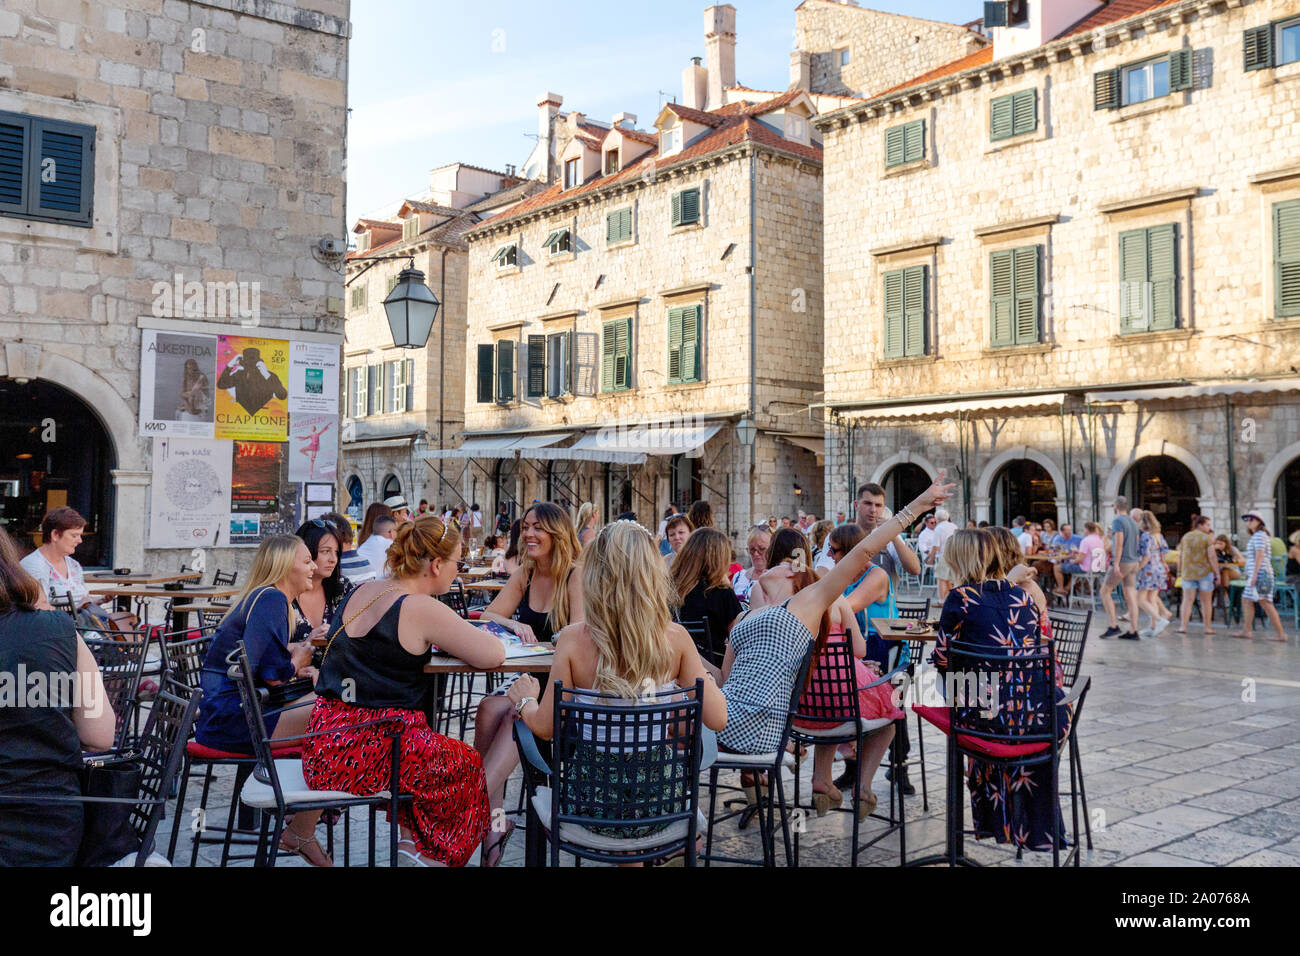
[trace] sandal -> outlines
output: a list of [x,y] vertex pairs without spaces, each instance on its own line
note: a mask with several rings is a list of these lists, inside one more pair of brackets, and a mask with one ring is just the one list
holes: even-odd
[[315,867],[329,868],[333,867],[333,861],[325,852],[314,835],[309,838],[303,838],[293,831],[286,828],[281,837],[278,848],[282,851],[299,856]]
[[445,864],[426,856],[420,852],[413,840],[404,838],[398,841],[398,867],[421,867],[426,868],[443,867]]
[[484,848],[480,858],[480,866],[490,868],[499,866],[504,856],[505,849],[515,829],[514,821],[508,821],[508,826],[494,842]]
[[857,815],[860,820],[868,818],[876,809],[878,800],[873,791],[867,791],[864,793],[860,793],[857,810]]
[[843,802],[843,792],[832,786],[831,792],[822,792],[814,791],[812,795],[812,801],[818,817],[823,817],[832,809],[839,808]]

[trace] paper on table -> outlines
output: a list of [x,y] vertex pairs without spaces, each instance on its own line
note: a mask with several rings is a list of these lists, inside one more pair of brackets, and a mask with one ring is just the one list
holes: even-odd
[[532,644],[512,643],[502,640],[505,651],[506,660],[553,654],[552,646],[541,644]]

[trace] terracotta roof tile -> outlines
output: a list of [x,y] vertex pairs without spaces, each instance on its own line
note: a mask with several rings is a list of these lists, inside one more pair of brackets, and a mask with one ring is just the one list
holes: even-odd
[[353,231],[358,232],[374,229],[397,231],[402,230],[402,224],[383,220],[365,218],[358,219]]
[[419,200],[407,199],[399,210],[399,216],[408,209],[428,214],[448,216],[457,216],[461,214],[461,210],[451,207]]
[[1178,1],[1180,0],[1112,0],[1107,5],[1089,15],[1061,34],[1056,39],[1090,31],[1099,27],[1120,21]]
[[876,95],[881,96],[914,86],[920,85],[947,76],[956,74],[971,68],[991,63],[993,59],[993,45],[988,45],[970,54],[927,72],[896,86],[883,91]]
[[723,119],[714,112],[708,112],[669,102],[665,107],[680,118],[703,125],[715,128],[722,125]]
[[615,130],[628,138],[636,141],[651,145],[658,145],[658,139],[657,135],[650,132],[619,127]]

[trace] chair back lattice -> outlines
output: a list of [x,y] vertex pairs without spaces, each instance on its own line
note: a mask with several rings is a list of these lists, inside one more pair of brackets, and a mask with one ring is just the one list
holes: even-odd
[[835,725],[847,722],[857,723],[860,715],[858,689],[852,645],[847,641],[827,642],[820,656],[811,663],[812,675],[807,687],[799,697],[794,718],[802,722]]
[[214,573],[213,586],[234,586],[239,571],[225,572],[218,570]]
[[1072,687],[1078,678],[1092,616],[1091,610],[1080,614],[1053,611],[1048,614],[1057,655],[1057,662],[1065,687]]
[[146,857],[152,851],[154,839],[183,756],[184,747],[192,731],[202,690],[165,678],[160,690],[151,703],[148,720],[136,744],[142,769],[140,801],[131,811],[131,825],[142,840],[141,854]]
[[142,628],[130,631],[113,632],[111,637],[104,636],[102,632],[87,628],[77,629],[96,661],[106,690],[107,700],[115,715],[115,749],[119,750],[128,745],[130,735],[133,729],[137,695],[145,667],[149,641],[148,631]]
[[633,702],[617,696],[555,686],[554,807],[557,822],[620,831],[619,835],[634,836],[675,822],[692,820],[697,808],[697,778],[701,753],[703,680],[690,689],[648,693]]
[[214,637],[212,633],[201,633],[196,638],[187,635],[194,632],[186,632],[186,636],[176,640],[164,640],[165,664],[170,677],[180,683],[192,688],[198,688],[201,684],[202,670],[203,664]]
[[693,620],[679,620],[678,622],[690,635],[702,657],[716,667],[722,666],[725,649],[717,646],[711,629],[711,625],[708,619]]
[[954,732],[997,743],[1022,744],[1049,742],[1057,739],[1056,670],[1053,641],[1045,639],[1026,646],[997,646],[953,640],[948,645],[948,667],[946,692],[952,695],[952,724]]
[[285,803],[270,744],[270,737],[265,727],[261,693],[256,685],[256,679],[243,642],[241,640],[227,657],[228,675],[236,684],[240,695],[242,708],[249,731],[253,755],[256,761],[253,774],[257,779],[271,786],[278,806],[281,810]]

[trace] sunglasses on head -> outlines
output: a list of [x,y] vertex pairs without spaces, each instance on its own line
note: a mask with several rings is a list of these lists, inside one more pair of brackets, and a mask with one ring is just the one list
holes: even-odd
[[332,529],[333,526],[321,518],[314,519],[311,519],[309,523],[315,527],[322,529]]

